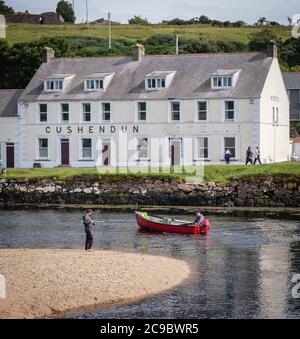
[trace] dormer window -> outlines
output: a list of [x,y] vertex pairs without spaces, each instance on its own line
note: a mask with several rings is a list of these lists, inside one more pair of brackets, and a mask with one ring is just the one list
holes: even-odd
[[166,89],[170,84],[175,74],[175,72],[163,71],[156,71],[146,75],[145,84],[146,91],[147,90],[159,90]]
[[93,91],[105,91],[113,77],[114,73],[93,73],[95,74],[91,74],[84,78],[84,90],[92,92]]
[[60,92],[58,91],[63,91],[63,80],[47,80],[46,83],[46,91],[55,91]]
[[103,90],[103,80],[101,79],[91,79],[89,80],[85,80],[85,91],[92,91]]
[[44,79],[44,90],[47,92],[63,92],[66,86],[66,85],[70,80],[72,76],[71,74],[55,74],[51,76]]
[[218,70],[216,73],[212,74],[211,79],[211,85],[212,89],[229,89],[234,87],[239,75],[240,71],[241,70]]

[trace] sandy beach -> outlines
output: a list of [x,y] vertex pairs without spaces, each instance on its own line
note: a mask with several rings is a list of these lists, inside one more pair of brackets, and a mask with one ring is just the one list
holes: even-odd
[[188,264],[182,261],[169,258],[129,253],[106,251],[99,251],[85,252],[81,250],[34,249],[0,249],[0,273],[6,278],[6,299],[0,299],[0,318],[30,318],[45,317],[55,315],[62,315],[66,312],[88,310],[116,303],[128,302],[147,297],[151,295],[165,291],[183,282],[190,275],[190,269]]

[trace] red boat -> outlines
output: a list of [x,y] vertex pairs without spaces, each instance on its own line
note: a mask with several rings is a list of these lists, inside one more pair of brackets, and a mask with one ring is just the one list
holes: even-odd
[[195,225],[187,221],[176,220],[169,218],[149,215],[145,212],[135,212],[136,216],[137,223],[142,230],[145,230],[158,232],[177,233],[181,234],[208,235],[210,228],[209,220],[205,220],[202,225]]

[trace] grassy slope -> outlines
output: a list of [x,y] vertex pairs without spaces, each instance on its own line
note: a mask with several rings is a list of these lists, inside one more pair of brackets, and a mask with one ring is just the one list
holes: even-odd
[[[145,39],[153,35],[162,34],[178,34],[183,37],[196,39],[203,38],[210,40],[235,41],[247,43],[249,34],[262,29],[258,27],[228,28],[192,25],[184,26],[150,25],[114,25],[112,28],[112,35],[113,39],[126,39],[134,41],[140,39]],[[84,25],[43,25],[15,24],[9,23],[7,30],[7,39],[10,45],[17,42],[26,42],[36,40],[45,37],[72,36],[79,36],[108,37],[108,29],[106,25],[90,25],[89,29]],[[276,34],[284,39],[291,38],[290,28],[285,27],[272,28]]]
[[[288,176],[292,175],[296,175],[300,176],[300,163],[293,162],[295,163],[286,163],[256,166],[227,166],[211,165],[205,166],[205,182],[212,182],[225,183],[230,181],[235,178],[239,178],[251,175],[255,177],[261,175],[270,175],[279,174]],[[107,173],[107,169],[101,169],[98,171],[94,168],[89,169],[85,168],[81,168],[77,169],[73,168],[57,168],[53,169],[9,169],[6,177],[10,179],[27,178],[37,178],[54,177],[59,181],[63,181],[74,176],[84,177],[88,177],[96,179],[98,175]],[[117,177],[118,178],[123,175],[127,174],[125,169],[122,169]],[[175,174],[173,176],[185,177],[187,175],[181,174]],[[110,170],[109,174],[115,174],[116,170]],[[159,174],[159,176],[170,176],[166,173],[164,174]],[[142,172],[138,175],[145,175],[145,169],[142,174]],[[149,176],[156,176],[157,174],[153,173]]]

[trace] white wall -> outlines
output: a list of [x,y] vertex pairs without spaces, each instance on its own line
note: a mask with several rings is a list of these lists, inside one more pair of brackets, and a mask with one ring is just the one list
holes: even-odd
[[[289,122],[289,100],[284,83],[278,60],[274,59],[262,93],[260,115],[261,124],[260,125],[260,144],[262,159],[267,162],[274,162],[287,161],[289,158],[289,135],[290,131]],[[273,107],[279,111],[279,117],[278,126],[273,126]]]

